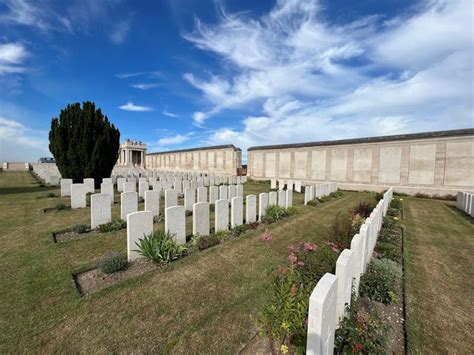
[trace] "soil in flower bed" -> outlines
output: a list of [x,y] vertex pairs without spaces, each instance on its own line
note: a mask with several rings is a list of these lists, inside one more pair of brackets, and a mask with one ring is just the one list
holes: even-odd
[[103,289],[128,279],[133,278],[158,269],[158,266],[154,263],[145,258],[140,258],[135,261],[128,263],[127,267],[123,270],[110,274],[103,273],[100,269],[97,268],[72,275],[76,286],[81,296],[86,296]]
[[100,234],[101,233],[97,230],[89,230],[88,232],[82,233],[78,233],[71,230],[63,230],[65,231],[53,232],[52,234],[54,242],[56,243],[75,240],[88,238],[89,237]]

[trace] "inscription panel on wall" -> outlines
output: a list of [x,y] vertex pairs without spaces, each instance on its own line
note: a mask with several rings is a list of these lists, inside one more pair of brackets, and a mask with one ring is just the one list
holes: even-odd
[[218,151],[217,153],[216,151],[216,169],[219,171],[224,169],[224,155],[222,151]]
[[295,168],[294,177],[297,178],[305,179],[307,175],[306,170],[307,156],[307,152],[295,152]]
[[331,156],[331,180],[342,181],[346,181],[347,177],[347,148],[339,148],[335,149],[332,149]]
[[215,169],[215,152],[211,151],[208,154],[208,168],[210,171],[214,171]]
[[266,153],[265,160],[266,158],[265,169],[265,176],[269,178],[273,178],[277,175],[275,175],[276,171],[276,153]]
[[312,151],[311,166],[311,179],[316,180],[325,180],[326,154],[326,150],[314,150],[316,151]]
[[200,166],[202,170],[207,170],[208,168],[207,156],[207,152],[206,151],[202,151],[201,153],[200,151]]
[[409,184],[421,184],[432,185],[434,182],[435,158],[436,154],[436,144],[421,144],[419,145],[411,145],[410,148],[409,173]]
[[195,170],[199,170],[199,153],[197,152],[193,154],[193,169]]
[[353,167],[353,182],[364,182],[371,183],[372,159],[372,150],[371,146],[366,148],[354,148]]
[[253,174],[258,177],[264,176],[263,175],[263,153],[258,152],[254,154],[253,155]]
[[279,159],[279,177],[285,178],[289,178],[290,176],[291,157],[291,153],[289,152],[280,152]]
[[400,182],[401,153],[401,146],[388,146],[386,147],[380,147],[379,170],[379,182],[384,183],[399,184]]
[[232,169],[233,161],[233,152],[231,151],[226,151],[225,154],[225,164],[226,170],[228,170]]
[[462,142],[447,142],[446,151],[445,180],[445,185],[458,186],[474,186],[474,141],[466,141]]

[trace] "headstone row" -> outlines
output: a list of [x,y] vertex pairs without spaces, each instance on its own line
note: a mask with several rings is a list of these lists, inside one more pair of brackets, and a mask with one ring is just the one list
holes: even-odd
[[345,249],[340,255],[336,263],[336,274],[327,273],[319,280],[310,297],[308,315],[308,326],[306,354],[333,354],[335,331],[340,321],[344,317],[346,308],[351,303],[351,293],[353,286],[357,295],[361,275],[364,273],[372,255],[383,220],[393,196],[393,188],[390,188],[379,202],[369,217],[361,227],[360,232],[353,237],[350,249]]
[[472,217],[474,217],[474,193],[469,192],[465,192],[457,191],[456,207]]
[[331,194],[333,192],[337,191],[338,187],[337,183],[335,182],[330,182],[328,183],[323,183],[315,185],[309,185],[305,186],[304,205],[307,205],[308,202],[317,198]]

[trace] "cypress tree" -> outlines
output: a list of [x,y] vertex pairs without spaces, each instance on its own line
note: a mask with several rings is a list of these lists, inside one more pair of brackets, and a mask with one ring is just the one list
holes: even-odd
[[81,108],[80,103],[68,104],[66,108],[62,109],[59,116],[52,119],[49,137],[49,149],[53,155],[61,175],[66,178],[71,178],[75,182],[81,182],[85,178],[94,178],[97,184],[103,178],[109,177],[118,157],[120,141],[120,132],[114,125],[110,123],[107,117],[102,114],[101,110],[96,108],[94,102],[84,102]]

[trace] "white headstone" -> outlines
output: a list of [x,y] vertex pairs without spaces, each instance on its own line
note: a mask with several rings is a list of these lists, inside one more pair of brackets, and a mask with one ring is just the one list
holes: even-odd
[[105,194],[109,195],[110,200],[110,204],[113,204],[114,202],[114,188],[112,183],[110,182],[104,182],[106,183],[101,183],[101,194]]
[[179,244],[186,244],[186,237],[185,214],[185,210],[184,206],[172,206],[165,209],[165,231],[170,234],[175,241]]
[[153,217],[158,216],[159,216],[160,198],[161,193],[160,191],[152,190],[147,190],[149,191],[145,191],[144,200],[145,198],[145,207],[144,207],[146,211],[151,211],[153,215]]
[[310,194],[311,196],[309,186],[306,186],[304,192],[304,205],[307,205],[310,200],[311,202]]
[[293,190],[287,189],[289,190],[286,190],[285,207],[286,208],[288,208],[292,206],[293,204]]
[[127,215],[127,249],[128,261],[132,261],[142,256],[135,250],[139,250],[136,244],[140,238],[141,239],[153,233],[153,217],[152,212],[146,211],[141,211],[139,212],[134,212]]
[[100,225],[105,224],[111,222],[111,210],[110,197],[108,194],[104,194],[95,194],[91,195],[91,227],[92,229],[96,228]]
[[184,191],[184,202],[185,210],[188,211],[192,211],[196,198],[195,199],[196,191],[192,188],[186,188]]
[[277,205],[277,195],[278,195],[277,191],[270,191],[268,194],[269,198],[268,199],[268,204],[269,206],[273,205]]
[[210,210],[209,203],[205,202],[198,202],[193,205],[193,235],[198,235],[202,236],[209,235],[210,225]]
[[165,190],[165,208],[171,207],[173,206],[177,206],[178,204],[177,194],[175,190],[173,189],[169,189]]
[[266,213],[266,210],[268,206],[268,200],[269,194],[267,193],[260,193],[259,196],[259,221],[263,221],[262,220]]
[[364,269],[363,246],[362,238],[360,234],[356,234],[352,239],[350,248],[353,253],[353,276],[354,290],[356,295],[358,294],[360,278]]
[[73,182],[73,180],[71,179],[61,179],[60,184],[61,197],[67,196],[71,196],[71,186]]
[[336,319],[337,325],[344,316],[346,307],[351,304],[351,297],[354,263],[354,254],[350,249],[345,249],[339,256],[337,260],[336,267],[336,275],[338,280],[337,293]]
[[254,195],[247,195],[246,198],[246,223],[248,224],[256,222],[256,196]]
[[237,184],[236,187],[236,196],[239,196],[243,198],[244,194],[243,189],[243,185],[239,184]]
[[201,186],[203,187],[198,187],[197,192],[197,202],[207,202],[207,187]]
[[286,191],[284,190],[279,190],[278,193],[278,205],[281,207],[285,208],[286,206]]
[[83,181],[84,184],[86,188],[87,193],[94,193],[95,189],[94,183],[94,179],[92,178],[85,178]]
[[140,197],[144,198],[145,194],[146,193],[144,192],[149,190],[149,183],[146,181],[140,181],[139,184],[139,197]]
[[237,196],[236,185],[229,185],[228,188],[228,200],[231,201],[233,197],[235,197]]
[[231,227],[233,228],[236,226],[243,224],[243,198],[239,196],[237,196],[232,198],[231,203]]
[[85,208],[87,204],[86,193],[87,195],[87,187],[83,184],[71,184],[71,208],[74,209],[81,208]]
[[219,199],[219,188],[216,186],[210,186],[209,197],[209,201],[211,204],[216,202],[215,201]]
[[301,180],[296,180],[295,183],[294,187],[296,192],[301,193],[301,188],[302,184]]
[[310,297],[308,312],[308,324],[307,337],[306,354],[311,355],[317,355],[322,354],[326,355],[333,354],[334,350],[334,344],[336,321],[336,306],[338,281],[336,276],[327,272],[318,282]]
[[219,187],[219,199],[221,200],[225,199],[226,201],[228,198],[228,187],[223,185]]
[[136,192],[136,183],[134,182],[125,182],[123,185],[123,192]]
[[123,192],[124,190],[124,183],[126,182],[126,178],[120,177],[118,178],[117,179],[117,189],[119,192]]
[[277,187],[277,180],[275,179],[271,179],[271,189],[276,189]]
[[226,231],[228,230],[229,220],[229,204],[227,199],[220,199],[215,202],[215,232],[218,232],[222,230]]
[[137,192],[132,191],[134,192],[125,192],[121,193],[121,219],[125,221],[127,220],[127,215],[138,211],[138,196]]

